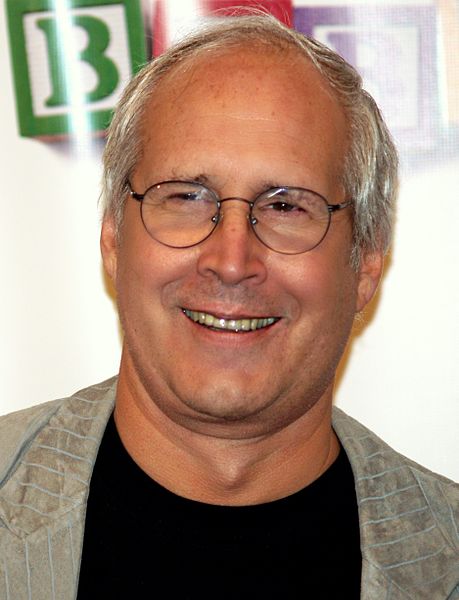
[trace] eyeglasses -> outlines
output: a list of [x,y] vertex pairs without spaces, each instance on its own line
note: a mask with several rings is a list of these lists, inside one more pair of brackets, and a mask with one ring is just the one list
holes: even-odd
[[248,220],[255,235],[265,246],[279,253],[286,254],[297,254],[309,251],[316,247],[325,237],[329,228],[332,214],[349,206],[350,201],[339,204],[329,204],[323,196],[311,190],[294,187],[275,187],[262,192],[252,200],[235,197],[221,199],[214,191],[197,182],[179,181],[164,181],[152,185],[142,195],[134,191],[128,181],[131,197],[140,202],[141,217],[145,227],[150,236],[164,245],[175,248],[189,248],[202,242],[210,236],[222,219],[221,206],[227,201],[240,201],[249,205]]

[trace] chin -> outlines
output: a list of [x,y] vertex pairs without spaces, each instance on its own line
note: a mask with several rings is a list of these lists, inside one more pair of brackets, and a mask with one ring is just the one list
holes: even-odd
[[215,389],[200,389],[198,394],[186,397],[182,400],[185,405],[195,413],[202,415],[204,419],[209,418],[213,421],[231,422],[246,421],[264,411],[270,405],[266,403],[267,396],[260,397],[260,395],[251,393],[246,390],[241,390],[234,386],[230,388],[225,386]]
[[[225,386],[221,386],[210,390],[201,388],[198,394],[181,398],[187,410],[181,414],[182,425],[197,432],[235,439],[244,439],[271,434],[286,427],[307,413],[316,403],[318,396],[314,395],[315,399],[308,402],[289,401],[271,390],[257,391]],[[173,414],[168,416],[174,419]]]

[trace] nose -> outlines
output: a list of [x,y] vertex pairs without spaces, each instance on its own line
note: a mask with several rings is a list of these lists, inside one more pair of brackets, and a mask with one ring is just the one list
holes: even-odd
[[266,267],[265,260],[268,249],[264,247],[254,234],[249,220],[250,208],[250,201],[238,198],[225,198],[221,203],[220,218],[217,226],[211,235],[201,246],[201,250],[198,261],[198,272],[204,276],[214,276],[227,285],[236,285],[243,282],[254,284],[262,283],[266,277]]

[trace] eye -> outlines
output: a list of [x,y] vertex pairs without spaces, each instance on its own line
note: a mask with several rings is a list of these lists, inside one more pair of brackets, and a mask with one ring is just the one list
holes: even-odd
[[194,186],[184,183],[177,183],[173,182],[173,183],[162,186],[156,193],[163,203],[169,206],[174,206],[178,205],[187,206],[199,204],[213,204],[214,200],[209,190],[198,185]]
[[295,204],[288,202],[283,202],[277,201],[279,202],[274,202],[268,205],[266,205],[266,208],[270,208],[275,211],[282,212],[290,212],[295,210],[302,211],[304,210],[301,207],[296,204]]
[[311,221],[321,221],[329,219],[326,201],[319,195],[309,190],[301,188],[285,187],[283,188],[273,188],[260,195],[255,202],[255,209],[253,214],[258,221],[263,222],[277,228],[281,223],[285,225],[308,226]]
[[194,191],[188,192],[175,192],[171,193],[165,197],[165,201],[194,201],[202,199],[202,193]]
[[275,193],[270,192],[260,197],[257,203],[257,208],[264,213],[272,213],[273,217],[276,215],[281,216],[293,215],[297,216],[307,212],[307,207],[301,201],[301,196],[290,191],[289,192],[283,190]]

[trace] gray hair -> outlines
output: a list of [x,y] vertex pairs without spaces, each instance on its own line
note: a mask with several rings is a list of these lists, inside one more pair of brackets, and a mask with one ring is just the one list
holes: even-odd
[[127,183],[142,156],[143,146],[143,124],[146,107],[155,90],[168,73],[190,59],[212,51],[223,51],[237,47],[262,45],[282,51],[294,51],[311,61],[332,88],[348,119],[349,133],[349,147],[343,166],[342,180],[347,196],[352,198],[354,247],[351,258],[352,265],[357,268],[362,251],[387,250],[391,242],[398,167],[397,152],[388,129],[374,100],[363,88],[360,74],[340,56],[319,42],[285,26],[269,15],[228,17],[209,23],[184,39],[145,66],[127,86],[117,106],[109,131],[103,159],[104,169],[101,197],[104,215],[113,217],[118,228],[121,224],[128,190]]

